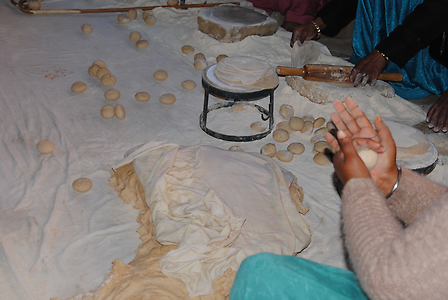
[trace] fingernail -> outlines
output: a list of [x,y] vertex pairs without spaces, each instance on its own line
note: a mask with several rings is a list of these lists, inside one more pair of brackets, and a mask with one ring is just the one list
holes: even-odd
[[382,123],[382,119],[380,115],[377,116],[378,121],[381,121]]

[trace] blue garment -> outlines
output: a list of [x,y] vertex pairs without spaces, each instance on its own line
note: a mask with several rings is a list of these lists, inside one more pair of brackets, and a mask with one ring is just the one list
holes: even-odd
[[[351,58],[351,62],[355,64],[362,58],[369,54],[381,40],[390,34],[397,26],[401,24],[406,16],[419,4],[424,0],[359,0],[353,35],[353,44],[354,52]],[[428,52],[428,47],[418,52],[401,70],[394,62],[389,63],[385,69],[386,72],[399,72],[403,74],[403,81],[398,83],[391,83],[395,90],[396,94],[405,99],[415,99],[422,98],[430,94],[442,94],[448,87],[448,69],[432,59]]]
[[312,300],[351,300],[355,299],[364,300],[368,300],[362,291],[355,276],[352,272],[317,263],[307,260],[292,256],[284,256],[267,253],[262,253],[247,258],[242,262],[235,279],[230,295],[230,300],[283,300],[289,299]]

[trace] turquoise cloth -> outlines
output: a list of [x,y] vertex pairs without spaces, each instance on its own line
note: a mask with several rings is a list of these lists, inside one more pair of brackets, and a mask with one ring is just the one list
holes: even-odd
[[283,256],[266,253],[262,253],[247,258],[243,261],[237,274],[230,295],[230,300],[247,300],[251,299],[262,300],[274,299],[277,300],[290,299],[313,300],[343,300],[354,299],[367,300],[367,299],[360,287],[354,273],[349,271],[340,269],[292,256]]
[[[355,64],[362,58],[369,54],[381,40],[390,34],[418,4],[422,3],[424,0],[395,0],[391,1],[379,0],[359,0],[353,35],[353,46],[354,52],[351,58],[351,62]],[[448,87],[448,69],[431,58],[428,52],[428,47],[419,52],[401,69],[391,61],[385,69],[388,72],[401,72],[404,76],[403,81],[399,83],[391,83],[397,95],[405,99],[417,99],[422,98],[430,94],[442,94]]]

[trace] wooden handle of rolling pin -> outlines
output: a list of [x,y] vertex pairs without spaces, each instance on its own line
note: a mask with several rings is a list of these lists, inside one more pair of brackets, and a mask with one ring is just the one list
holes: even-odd
[[378,77],[379,80],[387,81],[400,82],[403,80],[403,74],[401,73],[380,73]]

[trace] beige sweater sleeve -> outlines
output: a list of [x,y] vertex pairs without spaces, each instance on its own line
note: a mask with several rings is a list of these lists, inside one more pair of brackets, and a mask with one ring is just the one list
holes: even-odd
[[[348,182],[343,191],[342,200],[342,209],[343,227],[346,245],[356,274],[363,288],[371,299],[448,299],[448,286],[446,282],[448,274],[448,194],[442,194],[443,187],[433,185],[426,180],[405,171],[399,189],[388,203],[371,179],[353,179]],[[398,216],[411,225],[404,228],[395,216]],[[426,182],[419,187],[416,181]],[[427,199],[432,196],[439,197],[436,199]],[[405,207],[406,203],[410,205],[409,209]]]

